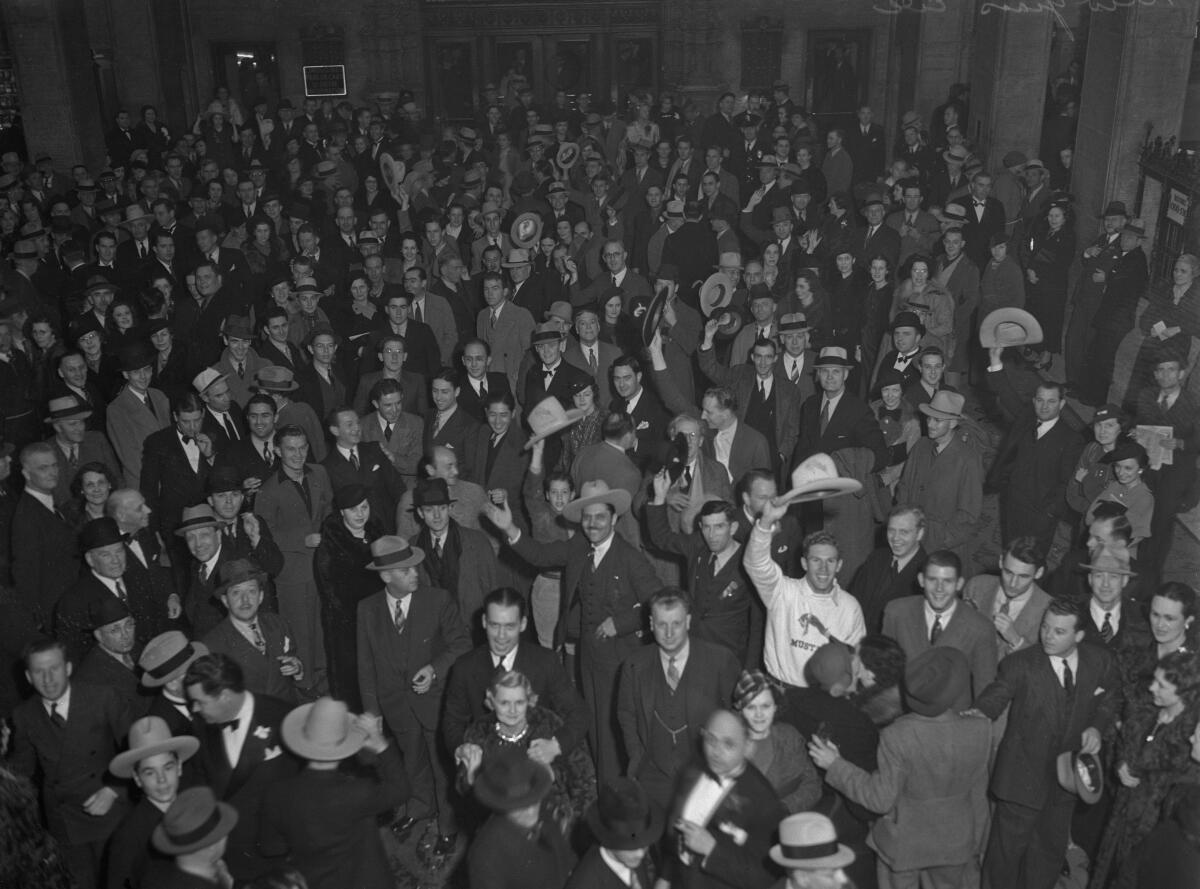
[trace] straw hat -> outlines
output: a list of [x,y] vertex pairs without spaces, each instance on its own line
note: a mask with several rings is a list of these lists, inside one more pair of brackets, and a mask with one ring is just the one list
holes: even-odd
[[802,812],[785,818],[779,825],[779,843],[771,847],[769,855],[774,862],[787,869],[817,870],[842,868],[854,861],[855,853],[848,847],[839,843],[833,823],[827,816],[815,812]]
[[141,685],[152,688],[163,686],[174,680],[183,676],[188,666],[198,658],[209,653],[208,647],[199,642],[190,642],[181,631],[168,631],[152,638],[146,645],[138,661],[138,665],[142,668]]

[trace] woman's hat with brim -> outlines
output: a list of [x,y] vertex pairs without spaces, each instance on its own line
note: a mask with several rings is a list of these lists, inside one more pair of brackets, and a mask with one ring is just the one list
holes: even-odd
[[847,846],[839,843],[833,823],[828,817],[816,812],[802,812],[787,817],[779,825],[779,843],[771,847],[769,856],[777,864],[786,869],[818,870],[843,868],[854,861],[856,853]]
[[950,420],[962,420],[965,398],[960,394],[939,389],[934,395],[929,403],[919,405],[918,410],[927,416],[939,419]]
[[1093,804],[1099,800],[1103,793],[1104,786],[1103,767],[1098,757],[1093,754],[1067,751],[1058,755],[1056,762],[1057,779],[1061,787],[1068,792],[1078,796],[1086,804]]
[[556,163],[558,167],[564,170],[571,169],[577,162],[580,156],[580,149],[578,144],[574,142],[564,142],[560,146],[556,155]]
[[931,718],[940,716],[956,704],[969,689],[970,667],[965,656],[960,650],[946,646],[935,646],[912,659],[905,668],[904,683],[904,698],[910,709],[917,714]]
[[293,373],[290,369],[280,366],[273,365],[261,369],[255,373],[254,382],[254,390],[262,392],[290,392],[299,388],[299,384],[295,382]]
[[474,794],[482,804],[495,811],[504,812],[526,808],[541,802],[553,785],[553,776],[549,766],[535,762],[522,749],[510,748],[501,751],[484,763],[474,784]]
[[52,423],[60,420],[77,419],[84,419],[90,416],[93,412],[88,406],[84,404],[74,394],[51,399],[48,404],[48,415],[43,422]]
[[1031,314],[1025,310],[1013,307],[1007,307],[992,311],[986,316],[981,324],[979,336],[981,345],[985,348],[1040,344],[1045,337],[1040,322]]
[[580,522],[585,507],[598,503],[608,504],[613,507],[617,517],[629,511],[633,497],[623,488],[611,489],[604,480],[584,481],[580,489],[580,497],[567,503],[562,514],[569,522]]
[[280,731],[283,741],[293,753],[304,759],[319,762],[331,762],[340,761],[356,754],[363,746],[367,738],[367,732],[357,725],[346,704],[330,697],[323,697],[314,702],[303,704],[289,712],[282,721]]
[[146,645],[138,661],[138,665],[142,668],[141,685],[151,688],[164,686],[173,680],[182,677],[190,664],[200,657],[209,653],[208,647],[199,642],[191,642],[181,631],[168,631],[152,638]]
[[1139,443],[1131,439],[1123,439],[1116,444],[1113,450],[1100,457],[1099,462],[1105,464],[1112,464],[1129,459],[1136,459],[1143,468],[1148,464],[1148,455],[1146,449]]
[[645,848],[657,842],[663,832],[664,818],[662,809],[647,796],[641,785],[629,778],[617,778],[600,788],[597,799],[587,811],[585,819],[597,843],[603,848],[620,851],[631,851]]
[[230,833],[237,824],[239,817],[237,810],[231,805],[217,800],[209,787],[194,787],[180,793],[152,834],[151,841],[154,848],[167,855],[172,856],[194,852],[213,845]]
[[513,222],[510,228],[510,237],[516,248],[529,249],[537,245],[541,235],[542,227],[542,219],[537,213],[527,212],[519,215]]
[[128,749],[114,757],[109,763],[109,771],[118,778],[129,779],[137,763],[142,760],[161,753],[176,752],[181,763],[195,754],[199,747],[199,741],[196,737],[188,735],[172,736],[168,725],[162,718],[155,716],[146,716],[134,722],[128,731]]
[[658,289],[654,296],[649,302],[641,319],[641,340],[644,346],[649,346],[659,329],[670,293],[670,289],[666,286]]
[[822,348],[817,359],[813,364],[813,368],[832,367],[854,368],[855,362],[849,358],[846,348],[832,346]]
[[791,473],[791,489],[774,500],[780,506],[794,503],[828,499],[860,491],[863,485],[855,479],[839,477],[836,467],[831,457],[827,454],[819,453],[811,456],[798,465]]
[[708,277],[701,286],[699,293],[699,299],[701,310],[706,317],[711,317],[715,311],[730,305],[736,288],[731,278],[723,272],[716,272]]
[[565,410],[557,398],[551,396],[542,400],[528,413],[527,422],[532,432],[523,449],[530,449],[537,443],[578,422],[586,416],[584,411],[576,409]]
[[365,566],[368,570],[379,571],[413,567],[421,563],[426,555],[422,549],[410,545],[408,541],[401,537],[393,535],[384,535],[370,544],[372,561]]

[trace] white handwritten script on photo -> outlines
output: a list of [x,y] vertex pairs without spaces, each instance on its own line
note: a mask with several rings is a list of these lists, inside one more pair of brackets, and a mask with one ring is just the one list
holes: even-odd
[[[1054,16],[1062,26],[1066,26],[1062,11],[1073,5],[1088,7],[1092,13],[1113,12],[1123,8],[1148,7],[1159,5],[1175,6],[1175,0],[985,0],[980,7],[980,14],[1001,13],[1027,14],[1048,13]],[[892,15],[908,12],[923,14],[935,14],[948,12],[947,0],[876,0],[872,8],[876,12]]]

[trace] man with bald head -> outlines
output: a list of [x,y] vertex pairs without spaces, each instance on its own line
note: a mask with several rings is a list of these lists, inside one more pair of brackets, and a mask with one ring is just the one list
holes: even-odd
[[154,601],[166,602],[166,617],[173,621],[182,615],[182,600],[175,591],[169,566],[162,563],[163,543],[157,532],[149,527],[152,511],[139,491],[131,488],[122,488],[110,493],[105,508],[106,515],[115,520],[123,539],[126,556],[125,573],[141,587],[148,587],[154,591]]
[[[422,468],[426,477],[444,479],[449,489],[451,501],[449,513],[451,518],[461,526],[473,529],[480,529],[479,515],[487,499],[486,493],[480,485],[461,477],[461,456],[454,448],[444,445],[435,445],[422,459]],[[412,510],[412,489],[402,495],[397,510],[397,532],[408,540],[418,535],[422,526]]]
[[765,863],[776,827],[785,813],[772,786],[748,759],[750,741],[744,721],[729,710],[718,710],[710,716],[701,732],[702,763],[696,763],[684,773],[667,824],[672,835],[663,846],[676,851],[664,864],[664,876],[672,885],[693,889],[719,889],[726,886],[741,889],[764,889],[775,882]]

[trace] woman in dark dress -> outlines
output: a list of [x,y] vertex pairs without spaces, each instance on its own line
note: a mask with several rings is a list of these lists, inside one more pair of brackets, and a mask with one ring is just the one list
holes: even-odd
[[1038,369],[1047,368],[1054,354],[1061,354],[1063,326],[1068,288],[1068,272],[1073,259],[1075,236],[1069,216],[1069,198],[1057,197],[1050,202],[1045,218],[1046,224],[1038,227],[1029,239],[1021,244],[1021,258],[1027,281],[1025,308],[1035,316],[1042,326],[1044,337]]
[[862,339],[862,360],[859,365],[863,369],[861,394],[865,395],[879,354],[880,345],[889,326],[890,312],[894,290],[888,260],[880,255],[870,259],[866,281],[862,283],[862,293],[860,297],[863,318]]
[[314,570],[321,611],[321,621],[325,642],[330,695],[346,702],[352,711],[361,711],[361,697],[358,682],[356,620],[358,603],[380,589],[378,574],[364,567],[371,561],[370,544],[384,534],[381,520],[371,517],[366,488],[354,483],[338,491],[334,499],[335,510],[326,518],[321,531],[321,540],[314,557]]
[[49,315],[41,311],[31,314],[26,323],[24,329],[25,338],[32,346],[30,358],[33,372],[33,395],[36,404],[43,404],[49,397],[50,386],[57,380],[56,372],[59,359],[66,351],[66,346],[62,343],[60,334]]
[[60,508],[66,522],[78,534],[89,521],[105,516],[105,507],[109,494],[117,487],[117,481],[112,472],[105,464],[98,462],[90,462],[80,466],[69,486],[71,497]]

